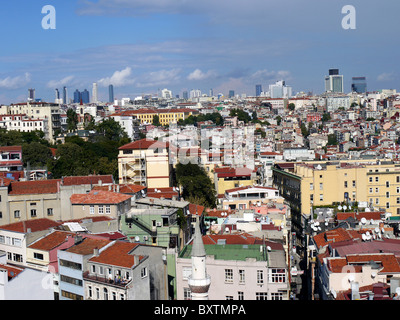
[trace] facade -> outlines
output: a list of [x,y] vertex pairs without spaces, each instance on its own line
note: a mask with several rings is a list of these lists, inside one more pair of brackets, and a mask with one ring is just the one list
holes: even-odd
[[5,109],[6,112],[2,114],[19,115],[24,114],[32,120],[35,119],[40,120],[47,119],[48,133],[48,137],[50,142],[55,142],[55,135],[56,131],[61,129],[61,123],[60,119],[61,111],[59,104],[52,103],[38,102],[28,102],[22,103],[12,104]]
[[18,172],[21,174],[23,170],[22,147],[20,146],[4,146],[0,148],[0,171],[2,174],[2,176],[10,175],[10,178],[12,178],[14,173]]
[[344,89],[343,84],[343,75],[339,75],[339,69],[330,69],[329,71],[329,75],[325,77],[325,91],[328,92],[343,93]]
[[49,139],[48,119],[46,118],[41,119],[31,118],[24,114],[15,114],[11,115],[0,115],[0,128],[10,131],[30,132],[38,130],[44,132],[44,139]]
[[351,88],[352,92],[363,94],[367,92],[367,88],[366,77],[352,77],[352,83]]
[[[272,249],[269,247],[257,244],[225,244],[221,242],[218,244],[204,244],[206,256],[206,271],[211,280],[210,286],[208,290],[208,296],[210,300],[289,300],[289,290],[288,271],[286,265],[285,253],[283,249]],[[192,258],[191,254],[193,245],[189,244],[178,256],[176,273],[177,279],[177,300],[191,300],[193,284],[190,279],[193,279]]]
[[123,146],[119,148],[118,162],[119,178],[119,183],[122,184],[124,183],[142,185],[151,188],[163,188],[171,186],[170,176],[171,166],[169,159],[169,144],[153,140],[146,139],[142,139]]

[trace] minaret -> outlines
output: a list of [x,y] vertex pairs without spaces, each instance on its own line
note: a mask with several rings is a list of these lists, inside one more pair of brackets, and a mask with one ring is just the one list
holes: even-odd
[[189,277],[188,282],[191,292],[192,296],[192,300],[208,300],[208,292],[211,282],[211,278],[206,272],[206,254],[202,237],[198,221],[196,224],[193,242],[191,255],[192,265],[192,273]]

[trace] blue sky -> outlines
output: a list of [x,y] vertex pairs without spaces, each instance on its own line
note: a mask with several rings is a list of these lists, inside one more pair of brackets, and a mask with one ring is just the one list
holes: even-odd
[[[400,8],[400,2],[395,0],[335,0],[229,0],[67,0],[16,0],[2,3],[0,37],[1,41],[0,60],[0,105],[27,100],[28,88],[36,88],[36,97],[48,101],[54,101],[54,89],[67,86],[70,98],[76,89],[91,89],[93,81],[99,83],[99,97],[106,100],[108,83],[114,84],[116,98],[132,97],[145,93],[157,93],[158,89],[168,88],[175,94],[182,94],[183,90],[199,89],[206,93],[213,87],[214,93],[227,93],[231,89],[238,93],[254,94],[256,84],[262,84],[264,88],[278,80],[284,80],[296,91],[312,91],[318,94],[324,91],[323,79],[329,68],[339,68],[345,79],[345,90],[349,92],[352,76],[366,76],[369,90],[398,88],[400,70],[398,65],[399,45],[397,40],[400,23],[397,16]],[[356,8],[356,30],[342,29],[342,7],[349,4]],[[41,13],[43,5],[53,5],[56,10],[56,30],[43,30],[41,23],[45,15]]]

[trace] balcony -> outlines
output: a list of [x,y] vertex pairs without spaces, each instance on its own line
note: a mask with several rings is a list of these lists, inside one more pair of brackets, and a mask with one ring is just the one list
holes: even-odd
[[132,279],[125,280],[123,279],[117,280],[119,279],[109,279],[108,277],[104,276],[94,275],[90,275],[88,271],[85,271],[83,275],[83,279],[87,281],[91,281],[96,282],[100,284],[103,284],[116,287],[119,288],[126,288],[132,281]]

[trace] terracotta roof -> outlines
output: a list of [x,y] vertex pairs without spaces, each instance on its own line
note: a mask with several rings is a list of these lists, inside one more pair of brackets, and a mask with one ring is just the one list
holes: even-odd
[[189,204],[189,210],[190,214],[195,215],[199,215],[201,216],[203,214],[205,207],[200,205],[193,204]]
[[314,241],[316,244],[318,248],[320,248],[326,246],[331,243],[335,242],[339,242],[352,240],[361,239],[362,238],[361,234],[356,231],[352,230],[346,230],[342,228],[338,228],[336,229],[331,230],[324,232],[322,232],[313,237]]
[[110,184],[114,183],[112,175],[90,175],[88,176],[73,176],[63,177],[62,181],[64,186],[79,185],[86,184],[90,184],[97,185],[101,180],[101,182],[106,184]]
[[98,190],[93,190],[87,194],[73,194],[70,198],[71,204],[117,204],[127,200],[133,196],[120,193],[108,191]]
[[[128,268],[132,268],[135,264],[135,255],[130,254],[131,251],[139,245],[137,243],[133,243],[120,241],[116,241],[114,244],[107,248],[103,251],[96,257],[92,257],[89,261],[94,262],[110,265],[118,266]],[[144,258],[143,256],[139,256],[140,260]]]
[[51,233],[39,240],[30,245],[29,248],[46,251],[49,251],[59,246],[65,242],[68,236],[73,236],[76,234],[72,232],[56,231]]
[[105,246],[111,242],[111,240],[105,239],[100,239],[84,238],[81,242],[77,244],[66,250],[68,252],[77,254],[86,255],[93,254],[94,250],[95,249],[99,249]]
[[29,229],[33,232],[48,230],[48,229],[57,227],[61,225],[63,223],[58,222],[45,218],[41,218],[37,219],[18,222],[1,226],[0,225],[0,230],[14,231],[17,232],[23,233],[27,233],[28,228]]
[[364,218],[368,220],[374,219],[372,220],[380,220],[384,216],[385,212],[381,211],[380,211],[375,212],[337,212],[337,220],[345,220],[351,217],[359,221],[363,218]]
[[[111,185],[111,189],[112,191],[117,190],[117,187],[119,187],[119,193],[131,194],[139,192],[146,189],[146,187],[141,185],[129,184],[115,184]],[[107,186],[102,185],[104,186],[94,186],[92,190],[98,190],[109,191],[109,188],[110,186],[106,185]]]
[[257,171],[255,170],[257,169],[243,168],[236,168],[228,167],[226,168],[215,168],[214,171],[217,174],[218,178],[233,177],[251,176],[252,173]]
[[25,269],[14,266],[2,264],[0,264],[0,269],[8,270],[7,271],[8,275],[8,279],[14,278],[15,277],[20,273],[24,271],[24,270]]
[[0,149],[0,153],[3,152],[22,152],[22,146],[1,146]]
[[168,143],[163,142],[155,140],[153,140],[145,138],[140,140],[129,143],[119,148],[119,150],[138,150],[149,149],[166,148],[168,147]]
[[61,181],[59,178],[54,180],[49,180],[27,181],[20,181],[11,183],[11,189],[8,195],[15,195],[36,194],[48,194],[52,193],[53,194],[58,192],[59,184]]
[[278,191],[279,190],[274,188],[268,187],[256,186],[251,185],[247,186],[239,187],[231,189],[225,191],[225,193],[230,193],[244,190],[251,189],[261,189],[261,190],[265,189]]

